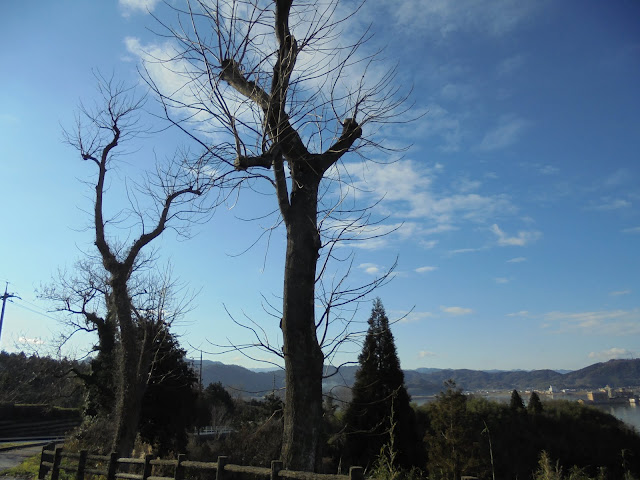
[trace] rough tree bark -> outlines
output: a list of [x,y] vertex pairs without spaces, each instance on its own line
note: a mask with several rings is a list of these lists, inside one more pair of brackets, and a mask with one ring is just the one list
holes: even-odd
[[[93,226],[95,233],[95,243],[107,280],[106,308],[117,326],[118,343],[115,350],[117,362],[114,415],[115,431],[111,449],[126,458],[132,451],[137,432],[143,399],[152,362],[152,348],[153,338],[165,325],[161,319],[151,321],[146,314],[136,309],[129,290],[129,283],[135,270],[141,261],[141,251],[163,233],[171,219],[176,216],[176,207],[182,213],[192,212],[197,209],[188,202],[202,195],[209,185],[209,177],[200,175],[197,165],[180,165],[165,178],[161,178],[156,185],[161,185],[160,191],[146,193],[157,202],[158,213],[150,229],[145,228],[145,223],[141,222],[139,236],[126,248],[115,246],[106,232],[107,221],[104,217],[105,183],[108,170],[118,146],[127,138],[136,134],[135,125],[136,115],[143,103],[133,97],[130,90],[98,76],[98,86],[104,105],[95,113],[82,109],[82,118],[89,124],[85,126],[79,118],[77,132],[73,134],[65,132],[67,141],[78,150],[83,160],[93,163],[97,168],[93,215]],[[141,220],[145,215],[141,212],[135,211]]]
[[[352,46],[332,44],[339,35],[337,28],[345,19],[336,19],[337,1],[326,2],[279,0],[269,2],[261,0],[211,2],[187,0],[185,9],[171,7],[178,16],[184,15],[189,18],[174,28],[158,20],[182,51],[173,50],[166,62],[171,73],[180,70],[192,98],[177,98],[174,90],[168,94],[155,82],[153,72],[146,68],[146,80],[164,104],[166,116],[207,150],[210,141],[198,133],[208,129],[231,136],[228,146],[235,144],[235,161],[219,161],[220,168],[231,168],[251,178],[266,177],[274,186],[280,213],[286,229],[286,250],[281,327],[283,338],[282,352],[286,371],[286,388],[282,458],[286,468],[311,471],[317,469],[322,414],[323,342],[327,331],[319,332],[320,324],[329,321],[329,304],[319,322],[316,316],[316,292],[318,260],[324,244],[318,215],[320,186],[328,171],[348,152],[364,143],[375,147],[379,145],[361,138],[364,123],[390,123],[405,99],[397,99],[393,70],[379,77],[370,88],[363,81],[373,56],[362,61],[362,70],[352,80],[347,92],[339,91],[340,78],[356,61],[353,57],[365,38],[359,37]],[[189,124],[208,115],[209,124],[201,129]],[[303,38],[295,39],[289,22],[295,22]],[[151,70],[164,60],[156,58],[148,59]],[[297,61],[303,51],[307,55],[305,64],[298,68]],[[266,39],[266,28],[271,29],[276,41]],[[325,60],[309,61],[315,55],[325,55]],[[176,112],[182,109],[189,111],[182,119]],[[258,172],[270,170],[271,178]],[[176,61],[185,62],[186,66],[174,65]]]

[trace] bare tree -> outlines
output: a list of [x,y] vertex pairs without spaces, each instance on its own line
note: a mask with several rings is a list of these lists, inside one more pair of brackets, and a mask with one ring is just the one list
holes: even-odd
[[[92,184],[96,187],[91,221],[101,269],[94,265],[85,270],[83,280],[66,284],[68,296],[59,295],[64,310],[82,315],[83,321],[75,324],[78,329],[96,329],[101,342],[112,342],[116,336],[119,343],[108,347],[115,349],[117,360],[114,417],[115,431],[111,448],[126,457],[132,450],[137,431],[143,397],[154,358],[153,344],[170,323],[167,317],[167,285],[160,282],[148,282],[138,273],[149,257],[144,257],[143,250],[170,226],[182,233],[190,217],[210,211],[204,195],[220,178],[214,179],[205,167],[209,159],[202,156],[192,161],[184,154],[176,157],[145,179],[136,190],[127,190],[131,208],[118,211],[114,217],[106,217],[105,199],[108,171],[116,167],[116,159],[126,141],[143,133],[138,120],[145,99],[136,97],[133,90],[97,74],[100,99],[92,111],[82,106],[77,121],[77,131],[65,133],[66,141],[77,149],[82,159],[94,165],[98,173]],[[110,224],[128,220],[125,230],[127,238],[133,238],[128,244],[120,243]],[[95,307],[104,301],[104,316],[98,313]],[[148,202],[147,207],[137,196],[142,196]],[[210,156],[214,153],[210,149],[205,156]]]
[[[368,289],[354,290],[338,279],[326,292],[323,314],[316,318],[316,285],[339,240],[371,234],[366,228],[367,211],[345,207],[350,180],[348,170],[340,167],[340,159],[348,152],[365,152],[364,147],[381,147],[374,140],[375,132],[384,124],[401,120],[404,98],[398,94],[394,70],[380,69],[376,54],[359,53],[369,34],[354,37],[346,28],[355,11],[344,15],[338,1],[303,0],[294,4],[292,0],[230,0],[210,1],[187,0],[185,8],[170,7],[177,20],[173,23],[157,20],[174,45],[165,57],[146,58],[144,76],[162,102],[167,117],[207,151],[212,137],[235,151],[235,159],[220,160],[215,168],[235,170],[249,178],[264,177],[273,187],[287,239],[281,323],[286,389],[282,457],[287,469],[315,470],[317,464],[322,420],[323,343],[329,350],[335,346],[327,333],[332,307],[365,294]],[[180,89],[164,89],[158,68],[164,67],[184,81]]]

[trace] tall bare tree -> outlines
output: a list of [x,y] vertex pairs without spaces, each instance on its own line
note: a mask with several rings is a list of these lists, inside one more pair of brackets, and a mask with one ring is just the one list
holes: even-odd
[[[273,187],[287,239],[281,323],[286,380],[286,391],[282,458],[287,468],[313,470],[317,467],[322,418],[323,343],[332,305],[364,293],[343,287],[337,295],[328,295],[323,314],[316,316],[316,284],[324,269],[317,266],[323,252],[329,259],[338,240],[360,235],[365,214],[345,206],[349,171],[339,168],[340,159],[348,152],[378,145],[373,139],[380,126],[398,119],[405,99],[399,96],[394,70],[381,69],[376,56],[358,52],[370,34],[354,35],[346,27],[355,12],[344,14],[337,1],[247,0],[187,1],[184,8],[170,7],[177,21],[157,20],[174,44],[166,56],[146,56],[145,77],[163,103],[167,117],[207,150],[212,138],[235,150],[235,158],[221,161],[215,168],[235,170],[249,178],[265,177]],[[181,88],[165,89],[161,79],[169,71],[183,79]]]
[[[187,227],[184,222],[195,215],[205,213],[209,209],[203,195],[216,182],[205,168],[208,159],[200,157],[192,161],[186,155],[177,156],[148,176],[137,191],[127,190],[130,206],[117,211],[115,218],[106,216],[107,173],[116,167],[116,160],[125,142],[142,133],[139,118],[145,99],[137,97],[134,90],[97,74],[100,99],[93,110],[81,107],[75,132],[65,131],[66,141],[77,149],[82,159],[94,165],[98,174],[91,183],[96,188],[92,213],[92,226],[101,269],[90,268],[83,274],[85,282],[70,283],[64,309],[83,315],[86,327],[97,329],[100,339],[112,340],[114,330],[118,341],[114,346],[117,360],[114,417],[115,431],[111,448],[126,457],[132,450],[136,435],[143,397],[154,358],[153,345],[168,327],[167,285],[156,282],[141,284],[145,279],[136,273],[149,258],[142,252],[169,227],[179,229]],[[127,244],[118,241],[115,229],[109,229],[110,224],[123,220],[123,216],[130,220],[125,229],[127,238],[134,238]],[[93,308],[100,294],[105,304],[104,315],[100,316]],[[65,301],[65,297],[58,295],[59,299]],[[146,204],[137,197],[144,197]]]

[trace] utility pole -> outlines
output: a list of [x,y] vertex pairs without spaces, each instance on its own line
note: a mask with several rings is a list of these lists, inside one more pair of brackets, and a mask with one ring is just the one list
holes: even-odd
[[4,294],[0,297],[2,300],[2,309],[0,315],[0,337],[1,339],[2,328],[5,310],[5,306],[7,299],[12,298],[21,298],[14,294],[10,294],[7,292],[8,288],[8,282],[6,282],[5,290]]

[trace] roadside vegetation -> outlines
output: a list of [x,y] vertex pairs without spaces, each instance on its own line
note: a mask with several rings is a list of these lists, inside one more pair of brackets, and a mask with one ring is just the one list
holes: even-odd
[[[446,382],[434,401],[424,405],[410,404],[388,319],[379,298],[374,304],[350,401],[339,400],[326,392],[324,401],[320,472],[346,473],[350,465],[364,466],[368,477],[383,480],[456,480],[465,475],[486,479],[575,480],[637,480],[640,476],[640,438],[637,432],[612,416],[594,408],[567,401],[541,401],[536,392],[524,397],[514,389],[509,403],[500,403],[464,393],[453,381]],[[184,452],[193,460],[212,461],[221,455],[229,456],[229,462],[242,465],[268,466],[271,460],[279,458],[282,446],[284,405],[281,391],[275,390],[260,398],[248,398],[215,382],[200,389],[195,375],[184,359],[184,352],[175,343],[171,350],[177,354],[164,367],[173,374],[172,381],[151,385],[143,405],[142,421],[133,454],[151,453],[168,458]],[[3,353],[0,357],[0,377],[4,382],[2,392],[19,392],[18,385],[13,385],[7,367],[14,369],[16,379],[31,378],[31,384],[60,382],[64,387],[53,387],[48,390],[50,404],[69,404],[58,397],[72,393],[77,403],[74,408],[48,410],[42,407],[27,407],[26,411],[53,411],[50,416],[83,410],[83,423],[69,438],[65,445],[68,450],[86,449],[96,452],[108,449],[100,437],[100,430],[108,427],[108,419],[95,414],[96,393],[78,395],[74,369],[69,369],[67,376],[50,377],[50,368],[32,369],[36,365],[55,364],[55,360],[36,362],[23,355]],[[36,478],[39,455],[2,475]],[[13,411],[4,403],[4,413]]]

